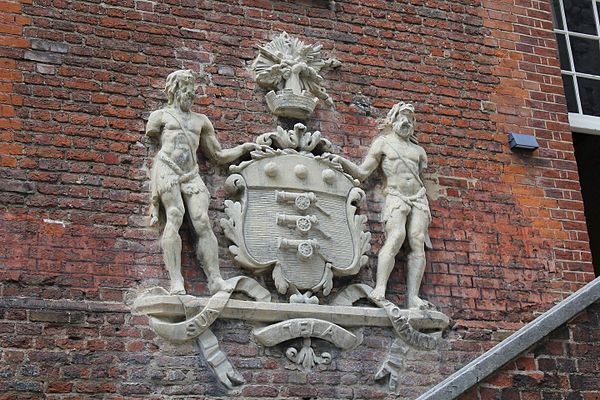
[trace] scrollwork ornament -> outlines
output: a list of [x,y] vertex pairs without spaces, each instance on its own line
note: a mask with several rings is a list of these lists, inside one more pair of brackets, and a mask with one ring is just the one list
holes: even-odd
[[307,337],[302,339],[302,346],[299,351],[294,347],[290,347],[287,349],[285,354],[288,359],[298,366],[299,369],[303,369],[305,371],[309,371],[314,367],[318,365],[327,365],[331,363],[332,358],[331,354],[327,352],[323,352],[320,356],[316,354],[314,350],[311,346],[311,338]]

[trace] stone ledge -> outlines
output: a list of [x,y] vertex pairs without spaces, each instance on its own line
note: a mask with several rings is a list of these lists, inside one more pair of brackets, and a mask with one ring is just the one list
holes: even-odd
[[[370,326],[388,327],[393,325],[384,309],[372,307],[279,303],[238,300],[230,299],[220,317],[226,318],[266,322],[277,322],[295,318],[314,318],[349,327]],[[159,295],[138,299],[135,303],[134,313],[144,314],[154,317],[175,320],[183,320],[187,309],[188,315],[196,314],[202,310],[208,302],[209,298],[200,298],[186,295],[184,296]],[[410,322],[412,327],[419,330],[443,330],[449,325],[449,317],[437,311],[406,310],[400,310],[400,316],[410,317]]]

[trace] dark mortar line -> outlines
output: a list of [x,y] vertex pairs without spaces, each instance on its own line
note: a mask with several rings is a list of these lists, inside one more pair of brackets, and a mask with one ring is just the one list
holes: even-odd
[[16,297],[0,298],[0,308],[43,310],[79,311],[108,313],[112,312],[121,313],[130,313],[129,307],[123,303],[79,300],[67,300],[63,299],[59,300]]

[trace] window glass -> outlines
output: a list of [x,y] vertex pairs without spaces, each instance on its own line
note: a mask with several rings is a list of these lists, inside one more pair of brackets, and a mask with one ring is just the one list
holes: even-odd
[[560,5],[559,0],[554,0],[552,1],[553,9],[553,19],[554,27],[561,30],[564,29],[561,12],[560,9]]
[[564,9],[567,22],[568,30],[571,31],[595,35],[597,34],[595,21],[594,19],[593,0],[563,0]]
[[599,40],[588,39],[572,36],[569,37],[576,71],[589,74],[600,75],[600,45]]
[[580,99],[583,113],[589,115],[597,116],[600,117],[600,80],[590,79],[579,77],[578,80],[578,86]]
[[574,129],[586,131],[600,131],[600,4],[600,0],[551,0],[553,19],[563,83],[571,124]]
[[558,49],[559,51],[560,66],[562,70],[571,70],[569,56],[567,48],[566,40],[565,35],[557,34]]
[[573,77],[569,75],[562,75],[568,109],[568,112],[572,112],[576,113],[578,112],[578,108],[573,81]]
[[573,142],[580,180],[586,220],[588,230],[593,262],[595,269],[596,276],[600,276],[600,212],[598,212],[598,205],[600,205],[600,156],[600,136],[596,135],[573,133]]

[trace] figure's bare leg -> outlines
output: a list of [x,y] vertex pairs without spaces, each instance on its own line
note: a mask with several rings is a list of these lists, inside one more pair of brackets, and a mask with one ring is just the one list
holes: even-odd
[[405,239],[406,233],[405,229],[406,213],[401,210],[397,210],[386,223],[385,228],[385,233],[386,239],[378,254],[378,262],[376,276],[376,284],[374,289],[369,296],[372,300],[379,301],[384,300],[385,296],[386,288],[389,277],[395,265],[395,258],[401,247]]
[[224,280],[220,274],[218,256],[218,242],[212,230],[211,224],[208,215],[209,197],[207,192],[201,192],[196,194],[184,195],[191,221],[198,239],[196,252],[198,257],[202,262],[204,271],[207,277],[209,289],[212,294],[221,291],[231,292],[234,288]]
[[170,294],[185,294],[184,281],[181,272],[181,260],[182,242],[179,234],[179,230],[182,224],[185,211],[184,205],[178,187],[173,187],[170,191],[165,193],[161,196],[161,200],[166,212],[166,222],[160,243],[163,253],[163,258],[170,280]]
[[219,269],[218,254],[218,242],[210,226],[210,223],[206,217],[206,222],[208,229],[198,234],[197,255],[202,261],[204,270],[208,280],[209,289],[212,294],[221,291],[231,292],[233,290],[233,286],[225,281],[222,277]]
[[407,226],[407,237],[410,247],[410,251],[407,257],[407,304],[409,309],[425,309],[433,307],[430,303],[422,299],[418,296],[426,264],[424,243],[429,223],[429,219],[428,214],[418,209],[414,209],[408,219]]

